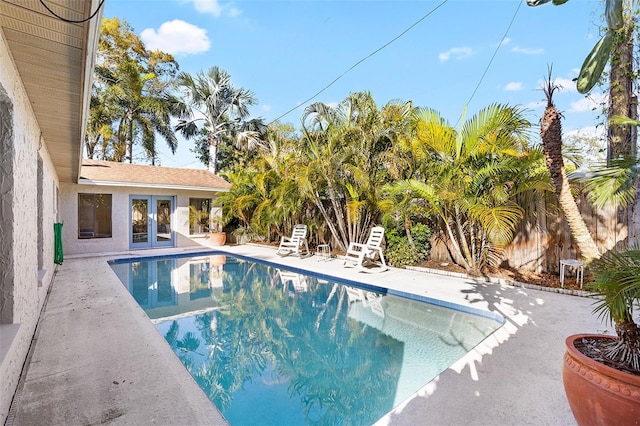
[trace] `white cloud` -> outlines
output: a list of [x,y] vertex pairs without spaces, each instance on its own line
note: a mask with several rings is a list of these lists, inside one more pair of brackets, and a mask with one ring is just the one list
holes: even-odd
[[600,94],[594,94],[584,97],[577,101],[571,102],[569,112],[588,112],[602,108],[602,104],[607,102],[608,96],[605,92]]
[[272,106],[269,104],[262,104],[260,107],[261,110],[265,112],[268,112],[272,110]]
[[214,16],[219,17],[222,12],[222,7],[217,0],[189,0],[193,3],[194,7],[198,12],[211,14]]
[[439,60],[442,62],[448,61],[452,56],[459,60],[463,59],[472,55],[473,52],[471,48],[467,47],[456,47],[451,49],[446,52],[440,53],[438,56]]
[[504,90],[509,91],[518,91],[522,90],[522,83],[520,82],[510,82],[505,86]]
[[182,0],[188,3],[192,3],[196,11],[200,13],[213,15],[215,17],[220,17],[225,11],[228,16],[233,17],[240,15],[242,12],[241,10],[235,7],[228,7],[224,4],[220,4],[218,0]]
[[150,50],[160,50],[172,54],[193,54],[205,52],[209,49],[211,43],[206,34],[206,30],[181,20],[176,19],[162,24],[157,31],[151,28],[147,28],[141,32],[140,36]]
[[511,41],[512,40],[508,37],[506,37],[501,41],[500,45],[505,45],[510,43]]
[[544,50],[541,48],[534,48],[536,49],[530,48],[524,48],[517,46],[512,47],[512,52],[525,54],[526,55],[535,55],[543,53]]
[[555,78],[553,81],[554,85],[558,86],[561,90],[560,91],[564,93],[571,92],[577,92],[576,83],[570,79],[564,78]]

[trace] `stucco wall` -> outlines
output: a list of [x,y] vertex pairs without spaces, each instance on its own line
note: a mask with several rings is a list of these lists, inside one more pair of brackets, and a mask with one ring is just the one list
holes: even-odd
[[[1,358],[0,373],[0,423],[4,423],[19,379],[54,270],[53,255],[53,224],[55,220],[55,188],[58,183],[46,145],[46,139],[41,137],[39,128],[20,78],[9,54],[2,32],[0,32],[0,91],[5,102],[12,110],[11,122],[13,150],[1,153],[12,158],[5,158],[3,164],[11,166],[10,179],[11,191],[2,196],[10,198],[12,218],[9,223],[3,223],[4,233],[10,240],[3,244],[10,260],[9,269],[1,271],[3,278],[0,290],[11,303],[2,309],[11,309],[11,312],[3,312],[0,327]],[[38,269],[40,249],[43,268]],[[40,175],[38,171],[38,156],[41,160]],[[40,219],[42,223],[40,237],[38,233]],[[39,175],[42,182],[38,186]],[[38,209],[39,198],[42,205]],[[43,212],[39,218],[38,211]]]
[[[113,187],[108,186],[69,184],[63,183],[60,189],[60,216],[63,222],[63,248],[65,254],[116,253],[130,250],[129,245],[129,195],[148,195],[173,196],[175,205],[171,220],[174,237],[175,247],[183,247],[204,245],[205,237],[189,237],[189,198],[215,198],[215,192],[175,190],[169,190],[154,188]],[[78,193],[107,194],[112,194],[112,238],[78,239]]]

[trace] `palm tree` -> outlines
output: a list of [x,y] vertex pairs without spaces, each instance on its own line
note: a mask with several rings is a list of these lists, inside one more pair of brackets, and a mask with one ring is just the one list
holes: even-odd
[[[229,73],[217,67],[211,67],[207,73],[199,72],[194,77],[188,73],[180,73],[177,77],[175,83],[184,100],[174,96],[169,97],[172,112],[180,119],[174,130],[180,131],[185,138],[190,139],[197,135],[203,127],[208,133],[209,157],[208,169],[214,173],[217,173],[217,155],[218,147],[223,141],[225,136],[232,136],[233,132],[241,130],[244,121],[249,115],[249,107],[255,104],[256,100],[252,92],[232,86]],[[199,128],[199,122],[203,124]]]
[[[634,164],[633,158],[637,155],[637,129],[615,124],[615,117],[625,117],[633,120],[638,118],[637,96],[633,94],[637,86],[638,73],[634,69],[634,49],[636,21],[640,4],[639,0],[605,0],[605,16],[607,26],[602,37],[596,44],[583,63],[577,82],[577,88],[580,93],[588,93],[600,79],[607,63],[610,62],[609,81],[609,107],[607,112],[610,124],[608,131],[608,147],[607,154],[609,165],[618,168],[625,163]],[[628,227],[633,228],[635,206],[633,202],[628,204],[628,210],[620,208],[618,212],[618,221],[624,224],[627,220],[626,214],[630,216]],[[546,3],[550,0],[527,0],[528,6],[537,6]],[[631,234],[628,239],[629,244],[639,236]],[[557,0],[553,4],[562,4],[567,1]]]
[[[107,159],[107,155],[113,140],[113,130],[110,125],[117,119],[117,108],[113,105],[109,101],[104,90],[100,90],[94,85],[91,96],[89,116],[85,138],[85,153],[87,158],[92,159],[99,154],[101,160]],[[122,161],[120,159],[115,161]]]
[[115,18],[109,19],[103,18],[100,33],[92,93],[91,108],[85,144],[87,154],[91,159],[101,145],[100,158],[122,162],[128,155],[129,162],[133,161],[133,143],[140,143],[154,165],[157,156],[155,143],[157,134],[163,137],[172,151],[175,152],[177,141],[170,126],[168,109],[164,97],[168,79],[174,76],[179,66],[172,56],[159,50],[149,51],[140,38],[136,35],[128,22]]
[[423,209],[420,202],[414,195],[412,191],[394,183],[417,177],[420,169],[420,163],[425,159],[418,150],[411,150],[413,114],[415,112],[411,102],[392,101],[382,108],[383,125],[388,128],[388,136],[392,141],[392,149],[384,154],[384,161],[394,182],[386,185],[382,189],[382,196],[379,204],[385,221],[402,223],[409,245],[415,254],[417,252],[417,247],[414,242],[411,232],[412,225],[414,218],[423,217]]
[[590,287],[599,297],[593,312],[614,326],[618,337],[614,343],[606,348],[604,352],[607,357],[634,371],[640,371],[640,325],[634,321],[634,308],[640,299],[640,246],[636,245],[625,250],[608,252],[591,264],[595,278]]
[[455,129],[436,111],[429,109],[421,109],[416,112],[413,141],[406,145],[413,157],[425,159],[413,178],[397,181],[388,187],[391,195],[399,194],[407,205],[421,201],[425,213],[431,216],[455,261],[468,270],[479,270],[485,265],[501,260],[502,248],[511,241],[524,212],[517,202],[517,195],[536,189],[544,189],[544,183],[539,181],[530,171],[541,159],[541,153],[528,148],[526,144],[527,131],[530,125],[519,108],[495,104],[482,110],[472,118],[464,122],[460,130]]
[[119,64],[117,73],[112,73],[106,68],[101,69],[97,74],[106,84],[106,101],[112,104],[112,108],[117,108],[117,142],[126,146],[129,162],[133,162],[133,145],[136,139],[141,138],[142,146],[154,165],[157,154],[155,145],[156,139],[156,134],[161,134],[174,154],[177,147],[177,140],[171,127],[169,110],[163,93],[157,91],[156,76],[151,73],[142,73],[140,65],[134,62],[128,61]]
[[[349,241],[347,231],[345,205],[346,198],[343,192],[344,177],[341,171],[348,156],[345,151],[346,145],[337,137],[333,137],[332,129],[337,126],[333,110],[324,104],[316,103],[306,108],[303,117],[303,135],[302,142],[305,149],[300,159],[300,163],[296,170],[299,175],[301,190],[310,198],[321,213],[340,249],[345,250]],[[313,114],[310,123],[304,124],[306,117]]]
[[240,220],[244,232],[262,235],[271,241],[273,234],[282,235],[289,234],[294,223],[309,223],[310,216],[306,214],[306,205],[310,201],[299,191],[297,168],[298,146],[292,126],[273,123],[269,125],[267,142],[262,142],[256,148],[259,155],[238,167],[232,167],[233,170],[225,170],[222,174],[232,185],[231,190],[219,197],[220,203],[225,206],[232,216]]
[[559,88],[552,80],[550,67],[548,78],[543,89],[547,99],[547,105],[540,123],[540,131],[547,167],[549,171],[559,203],[560,207],[564,213],[572,235],[582,256],[587,263],[600,257],[600,253],[586,225],[571,191],[568,178],[564,169],[564,163],[562,153],[562,136],[561,117],[553,102],[553,93]]
[[369,227],[379,218],[378,197],[379,189],[388,181],[389,175],[384,161],[385,153],[390,150],[391,142],[387,135],[387,129],[382,120],[381,114],[369,92],[352,93],[334,109],[323,103],[315,103],[306,108],[303,117],[302,160],[299,166],[300,186],[322,215],[340,249],[345,250],[350,241],[361,241],[367,236]]

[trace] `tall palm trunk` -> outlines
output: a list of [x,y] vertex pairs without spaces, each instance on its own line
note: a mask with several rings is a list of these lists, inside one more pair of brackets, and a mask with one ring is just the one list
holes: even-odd
[[[609,102],[608,117],[621,116],[637,118],[637,97],[633,96],[634,80],[633,58],[634,40],[634,25],[627,25],[617,33],[613,43],[609,79]],[[637,128],[633,126],[608,126],[608,141],[607,160],[636,155],[637,133]],[[634,229],[633,218],[636,203],[632,202],[625,206],[618,207],[616,213],[617,217],[616,224],[622,224],[621,229],[616,233],[617,237],[615,243],[620,244],[627,240],[630,245],[637,236]]]
[[317,191],[313,191],[313,197],[314,203],[318,209],[321,213],[327,225],[334,240],[338,245],[338,249],[345,252],[346,248],[343,238],[341,238],[341,234],[335,225],[335,221],[329,213],[325,207],[323,203],[323,199]]
[[560,207],[566,218],[572,235],[582,256],[587,263],[601,256],[599,251],[581,215],[576,202],[572,195],[568,179],[564,169],[564,164],[562,154],[562,131],[560,114],[556,109],[552,99],[553,93],[558,87],[552,82],[550,70],[544,90],[548,102],[540,123],[540,131],[546,163],[558,198]]
[[127,147],[127,150],[129,158],[129,163],[132,163],[133,153],[133,124],[132,120],[129,120],[128,132],[127,133],[128,135],[126,143]]
[[[609,92],[609,107],[608,116],[623,116],[633,118],[637,118],[637,98],[633,95],[634,81],[633,57],[634,39],[633,25],[629,25],[615,35],[611,55],[611,62],[609,80],[610,85]],[[633,126],[609,126],[608,131],[609,142],[607,155],[608,159],[615,159],[621,156],[635,155],[636,151],[637,128]]]
[[346,248],[349,244],[350,239],[348,235],[347,226],[343,213],[344,209],[339,199],[338,192],[328,177],[327,180],[328,183],[327,188],[327,194],[329,198],[333,212],[333,216],[338,225],[337,232],[338,230],[339,235],[334,235],[339,242],[340,248],[346,250]]
[[217,171],[217,156],[219,141],[217,136],[214,132],[210,132],[208,136],[208,141],[209,159],[207,167],[209,171],[215,174]]

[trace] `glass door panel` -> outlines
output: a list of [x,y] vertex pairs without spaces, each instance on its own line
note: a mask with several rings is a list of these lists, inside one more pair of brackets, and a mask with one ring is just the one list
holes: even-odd
[[153,222],[153,228],[152,247],[173,246],[173,233],[171,227],[171,219],[173,211],[173,197],[159,196],[152,196],[153,213],[151,214]]
[[167,199],[156,199],[156,242],[162,242],[171,241],[171,200]]
[[149,243],[149,202],[147,198],[131,198],[131,243],[136,244],[144,244]]

